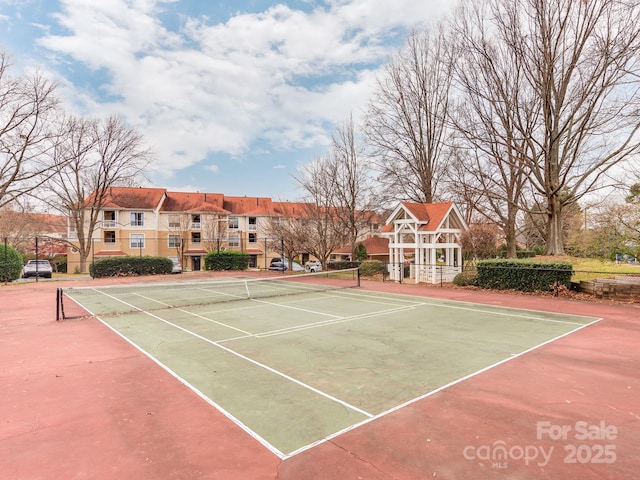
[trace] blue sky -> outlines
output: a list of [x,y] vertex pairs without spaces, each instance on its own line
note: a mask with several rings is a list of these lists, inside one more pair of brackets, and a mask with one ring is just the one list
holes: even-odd
[[142,134],[156,156],[147,174],[153,186],[183,191],[205,191],[231,195],[268,196],[278,200],[295,200],[301,197],[292,177],[301,166],[327,151],[332,132],[352,114],[358,121],[388,57],[399,48],[411,30],[424,28],[452,8],[454,0],[290,0],[277,3],[263,0],[210,1],[189,0],[0,0],[0,48],[10,55],[14,75],[36,66],[58,84],[58,93],[70,113],[101,117],[116,114]]

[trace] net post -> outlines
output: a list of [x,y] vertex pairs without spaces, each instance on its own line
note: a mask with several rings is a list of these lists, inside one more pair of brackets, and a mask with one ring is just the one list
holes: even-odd
[[60,288],[57,288],[56,291],[56,321],[59,321],[60,319],[60,292],[61,294]]
[[356,284],[358,288],[361,286],[361,276],[360,267],[358,267],[357,270],[357,284]]

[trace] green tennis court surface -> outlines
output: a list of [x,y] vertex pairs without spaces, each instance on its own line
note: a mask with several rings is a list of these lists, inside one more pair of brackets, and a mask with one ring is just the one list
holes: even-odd
[[[94,313],[102,312],[101,320],[171,372],[279,456],[286,457],[456,381],[593,322],[594,318],[520,310],[348,289],[330,290],[219,303],[177,306],[164,287],[147,287],[138,294],[132,286],[121,291],[93,289],[94,295],[76,294],[73,289],[67,294]],[[207,286],[207,295],[219,289]]]

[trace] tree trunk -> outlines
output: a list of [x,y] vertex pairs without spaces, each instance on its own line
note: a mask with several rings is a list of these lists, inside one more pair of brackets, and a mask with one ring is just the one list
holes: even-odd
[[546,253],[549,255],[565,255],[564,247],[562,221],[562,205],[557,196],[550,196],[547,208],[548,219],[547,228],[547,249]]
[[504,227],[505,239],[507,249],[506,250],[506,258],[517,258],[517,248],[516,225],[515,216],[516,212],[511,210],[515,210],[515,208],[510,208],[510,210],[507,223]]

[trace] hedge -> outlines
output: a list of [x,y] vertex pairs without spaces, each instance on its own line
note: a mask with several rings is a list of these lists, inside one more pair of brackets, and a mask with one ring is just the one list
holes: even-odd
[[245,270],[248,268],[250,259],[249,255],[235,251],[230,251],[218,252],[214,251],[209,253],[205,256],[205,270],[223,271],[224,270]]
[[490,289],[512,289],[529,292],[536,291],[546,291],[557,285],[563,285],[569,288],[571,284],[571,277],[573,273],[572,265],[565,262],[541,262],[533,260],[520,260],[512,259],[502,260],[480,260],[477,264],[477,278],[478,286]]
[[359,267],[361,263],[357,261],[327,261],[327,269],[332,270],[337,270],[357,268]]
[[466,270],[456,275],[453,280],[453,284],[457,286],[477,286],[478,283],[477,272],[474,268],[473,270]]
[[90,273],[93,278],[143,275],[166,274],[172,274],[173,262],[167,257],[158,257],[146,256],[142,257],[136,256],[123,256],[121,257],[113,257],[96,260],[90,267]]
[[13,281],[21,277],[23,262],[23,256],[13,247],[0,242],[0,281],[5,282]]
[[360,274],[363,276],[373,276],[378,274],[382,274],[384,271],[384,263],[378,260],[372,260],[370,261],[364,261],[360,263]]

